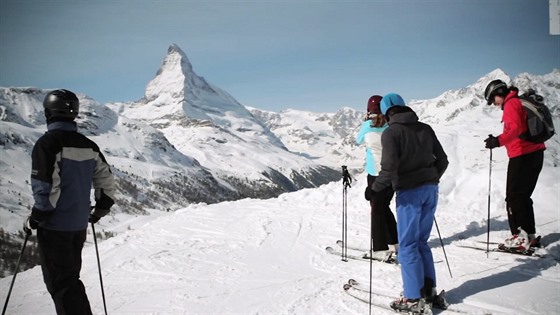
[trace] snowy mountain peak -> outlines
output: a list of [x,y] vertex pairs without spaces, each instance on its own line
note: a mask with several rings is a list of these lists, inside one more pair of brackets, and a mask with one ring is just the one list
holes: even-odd
[[[121,117],[143,122],[161,131],[173,146],[186,156],[192,157],[206,167],[218,178],[225,178],[227,182],[233,178],[248,178],[268,183],[283,182],[288,190],[293,190],[293,185],[308,184],[303,181],[297,182],[301,174],[315,172],[321,178],[330,171],[310,160],[286,149],[285,145],[265,126],[261,123],[243,106],[228,93],[209,83],[193,71],[192,66],[185,53],[176,45],[172,43],[156,76],[147,86],[145,98],[135,103],[125,104],[114,104]],[[246,156],[249,151],[251,156]]]
[[149,121],[150,124],[159,126],[168,125],[199,123],[212,123],[220,125],[225,122],[221,118],[228,112],[234,112],[242,116],[249,116],[248,111],[235,100],[232,96],[207,82],[203,77],[197,75],[194,71],[192,65],[184,51],[175,44],[171,44],[163,61],[154,78],[147,85],[144,98],[127,108],[126,115],[131,118]]
[[509,80],[509,75],[499,68],[498,68],[483,76],[481,79],[493,80],[498,79],[502,80],[507,79]]
[[467,89],[469,89],[473,92],[482,94],[482,93],[486,87],[491,81],[499,79],[507,83],[508,85],[511,80],[511,78],[502,70],[498,68],[497,68],[479,79],[473,84],[467,87]]
[[170,45],[168,49],[168,53],[167,57],[177,55],[181,57],[182,64],[188,68],[185,68],[192,71],[192,65],[189,60],[187,56],[178,45],[174,43]]
[[192,73],[192,65],[189,60],[187,56],[184,52],[179,46],[175,44],[171,44],[168,49],[167,57],[164,59],[169,60],[170,63],[177,59],[181,61],[180,65],[182,69],[183,69],[185,73]]
[[190,91],[198,89],[213,91],[212,87],[208,84],[204,78],[200,77],[194,73],[192,65],[187,56],[175,43],[168,47],[168,52],[154,79],[148,83],[145,94],[147,101],[153,101],[162,95],[166,95],[181,100],[185,98],[196,98],[196,93],[187,93]]

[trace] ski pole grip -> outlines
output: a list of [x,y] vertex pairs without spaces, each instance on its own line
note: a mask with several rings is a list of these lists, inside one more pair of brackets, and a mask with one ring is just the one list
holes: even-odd
[[349,173],[346,165],[343,165],[342,167],[342,171],[343,185],[346,187],[351,185],[352,179]]

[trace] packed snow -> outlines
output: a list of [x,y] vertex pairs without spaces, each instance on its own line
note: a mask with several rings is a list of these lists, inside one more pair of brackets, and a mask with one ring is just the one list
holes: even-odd
[[[342,287],[350,277],[369,287],[369,262],[349,259],[348,263],[325,251],[326,246],[336,247],[335,241],[341,238],[343,186],[340,180],[317,188],[302,190],[266,200],[248,199],[209,205],[194,204],[175,212],[152,211],[158,215],[141,217],[110,227],[112,220],[103,219],[96,226],[97,230],[118,230],[119,234],[98,244],[108,314],[367,314],[369,305],[346,294]],[[489,133],[500,134],[500,110],[489,106],[475,109],[463,121],[473,124],[442,123],[433,126],[450,159],[450,166],[441,181],[439,204],[436,217],[444,248],[434,225],[430,242],[436,263],[438,289],[444,289],[453,310],[441,313],[494,314],[560,314],[560,257],[559,172],[554,160],[545,152],[546,162],[533,196],[538,232],[545,247],[537,250],[544,258],[480,251],[460,246],[486,246],[476,241],[486,241],[488,224],[487,218],[490,213],[490,241],[500,242],[509,235],[504,199],[507,159],[504,148],[494,149],[492,162],[483,141]],[[54,306],[42,280],[40,266],[17,275],[8,307],[7,314],[55,314]],[[348,191],[348,244],[366,250],[369,246],[369,205],[363,198],[366,174],[358,172]],[[104,314],[95,248],[90,234],[83,252],[82,276],[94,314]],[[381,294],[398,297],[402,286],[399,266],[373,262],[372,287]],[[0,299],[4,302],[12,277],[0,279]],[[385,308],[373,306],[372,314],[395,314]],[[375,301],[388,304],[392,299],[376,295]],[[552,146],[558,147],[558,135],[549,141]],[[350,254],[361,255],[360,251],[349,250]]]

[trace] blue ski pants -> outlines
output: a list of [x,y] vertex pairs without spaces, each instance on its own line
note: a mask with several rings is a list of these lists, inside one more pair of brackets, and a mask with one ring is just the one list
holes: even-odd
[[436,285],[436,279],[435,270],[432,253],[427,243],[432,229],[438,198],[438,185],[434,184],[428,184],[411,189],[397,190],[396,197],[397,223],[399,246],[398,259],[400,264],[404,290],[404,297],[411,299],[421,298],[421,289],[424,287],[425,279],[432,279],[434,288]]

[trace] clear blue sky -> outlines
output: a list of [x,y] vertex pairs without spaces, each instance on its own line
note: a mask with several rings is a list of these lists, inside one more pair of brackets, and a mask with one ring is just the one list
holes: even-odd
[[334,112],[344,105],[363,110],[370,95],[397,92],[407,100],[434,98],[446,90],[464,87],[498,67],[511,76],[524,72],[544,74],[560,67],[560,36],[549,35],[549,0],[535,0],[327,1],[188,1],[106,0],[102,1],[2,0],[0,4],[0,86],[31,86],[41,88],[65,88],[88,95],[101,102],[138,100],[143,96],[146,85],[155,76],[170,44],[175,43],[185,51],[198,75],[228,92],[244,105],[275,111],[291,108],[321,112]]

